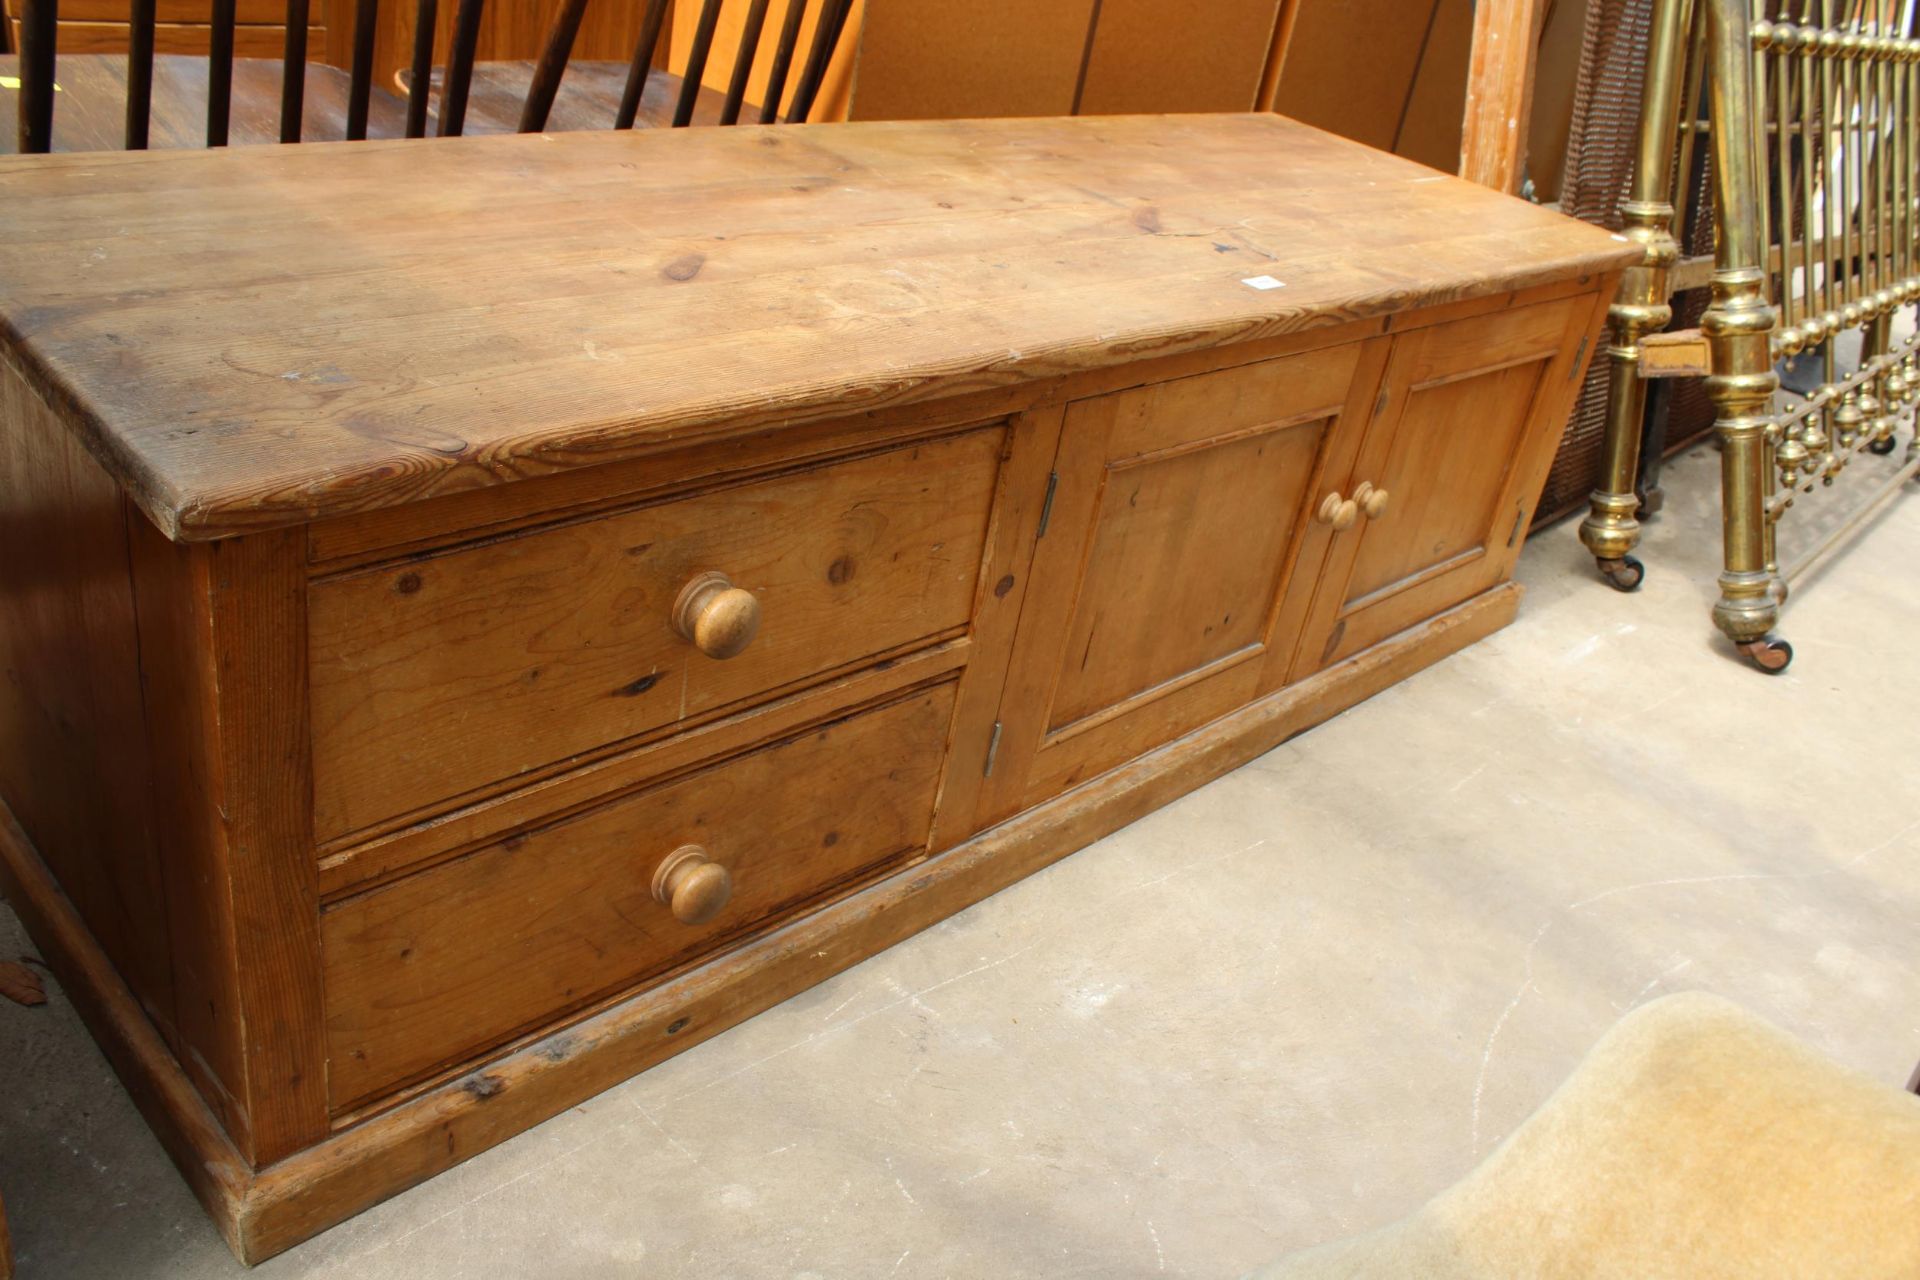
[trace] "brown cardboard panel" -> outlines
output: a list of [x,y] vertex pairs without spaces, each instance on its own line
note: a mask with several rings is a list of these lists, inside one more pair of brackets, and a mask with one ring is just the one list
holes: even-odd
[[1398,154],[1451,174],[1459,171],[1463,119],[1472,49],[1473,0],[1439,0],[1426,35],[1426,46],[1408,96],[1404,118],[1392,148]]
[[1551,0],[1541,37],[1535,74],[1533,108],[1529,128],[1526,171],[1535,183],[1537,197],[1544,202],[1558,200],[1570,129],[1573,101],[1589,4],[1587,0]]
[[849,115],[854,120],[943,119],[1071,114],[1096,0],[889,0],[873,6],[864,20]]
[[1281,0],[1103,0],[1080,99],[1079,114],[1246,111],[1254,108]]
[[1383,150],[1392,150],[1419,66],[1431,19],[1440,0],[1301,0],[1277,89],[1275,111]]

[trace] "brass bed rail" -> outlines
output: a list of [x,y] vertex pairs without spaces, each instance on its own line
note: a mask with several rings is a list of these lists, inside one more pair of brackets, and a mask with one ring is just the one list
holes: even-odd
[[[1713,620],[1743,654],[1770,673],[1785,669],[1793,650],[1772,634],[1790,586],[1820,566],[1920,469],[1920,440],[1914,433],[1919,338],[1894,333],[1897,313],[1920,299],[1915,198],[1920,194],[1920,41],[1913,38],[1916,0],[1655,0],[1635,168],[1623,211],[1624,234],[1645,246],[1645,261],[1628,271],[1611,312],[1609,404],[1601,474],[1579,534],[1608,580],[1623,591],[1638,588],[1645,570],[1632,553],[1639,541],[1637,475],[1648,377],[1704,375],[1722,451],[1723,566]],[[1903,426],[1908,436],[1906,459],[1859,509],[1783,570],[1777,554],[1776,527],[1801,498],[1833,485],[1859,451],[1890,455]],[[1697,332],[1666,333],[1681,255],[1673,230],[1684,215],[1693,148],[1708,144],[1716,236],[1709,307]],[[1817,385],[1807,393],[1783,391],[1777,368],[1793,359],[1818,361]],[[1862,355],[1853,369],[1840,359],[1839,339],[1859,332]],[[1706,120],[1696,119],[1704,89]]]

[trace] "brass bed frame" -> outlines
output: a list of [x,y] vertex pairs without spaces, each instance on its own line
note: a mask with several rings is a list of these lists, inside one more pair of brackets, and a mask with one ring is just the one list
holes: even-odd
[[[1636,487],[1648,377],[1704,376],[1722,452],[1723,563],[1713,621],[1759,669],[1778,674],[1791,662],[1792,647],[1772,634],[1790,587],[1817,568],[1920,470],[1920,446],[1912,427],[1920,386],[1915,337],[1894,338],[1895,313],[1920,299],[1920,262],[1916,262],[1916,163],[1920,163],[1920,40],[1913,39],[1915,0],[1654,0],[1635,169],[1623,211],[1623,234],[1645,246],[1645,261],[1628,271],[1611,312],[1610,389],[1601,476],[1579,534],[1608,581],[1622,590],[1636,590],[1646,570],[1632,553],[1641,538]],[[1777,557],[1776,526],[1801,498],[1835,482],[1858,451],[1891,454],[1903,425],[1908,435],[1906,461],[1820,543],[1783,569]],[[1696,284],[1705,263],[1683,262],[1673,229],[1695,145],[1708,143],[1717,244],[1711,262],[1711,303],[1697,331],[1668,333],[1673,293]],[[1796,357],[1820,361],[1819,386],[1804,396],[1782,392],[1775,362]],[[1849,370],[1838,359],[1837,339],[1852,330],[1862,334],[1862,358]]]

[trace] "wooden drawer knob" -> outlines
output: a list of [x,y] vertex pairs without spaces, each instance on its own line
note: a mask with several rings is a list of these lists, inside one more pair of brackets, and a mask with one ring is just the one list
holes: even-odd
[[725,575],[717,572],[706,572],[697,576],[682,589],[674,605],[673,624],[679,634],[709,657],[724,660],[740,654],[756,636],[760,620],[760,604],[751,592],[735,587]]
[[656,899],[669,907],[676,919],[685,924],[696,925],[708,922],[726,906],[731,894],[731,877],[726,868],[711,860],[704,849],[697,845],[685,845],[672,852],[660,864],[653,877],[652,892]]
[[1359,510],[1358,504],[1352,499],[1346,499],[1336,491],[1326,497],[1316,512],[1315,517],[1320,523],[1330,525],[1336,532],[1350,528],[1358,518]]
[[1363,482],[1356,490],[1353,500],[1368,519],[1373,520],[1381,518],[1388,508],[1389,498],[1388,491],[1376,487],[1370,482]]

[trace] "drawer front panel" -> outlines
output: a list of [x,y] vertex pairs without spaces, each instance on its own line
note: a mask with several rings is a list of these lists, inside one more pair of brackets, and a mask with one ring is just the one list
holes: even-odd
[[[335,1111],[345,1110],[700,956],[800,909],[864,874],[919,852],[927,839],[956,686],[949,682],[505,840],[337,904],[322,917],[322,947],[328,1008],[329,1092]],[[731,895],[718,914],[702,925],[683,924],[652,893],[661,860],[688,844],[699,846],[732,877]]]
[[[690,717],[700,717],[862,660],[966,627],[971,613],[1006,429],[997,425],[967,434],[319,581],[309,593],[316,832],[329,841]],[[759,632],[737,656],[716,660],[693,646],[672,625],[676,601],[690,580],[715,571],[755,596],[760,612]]]

